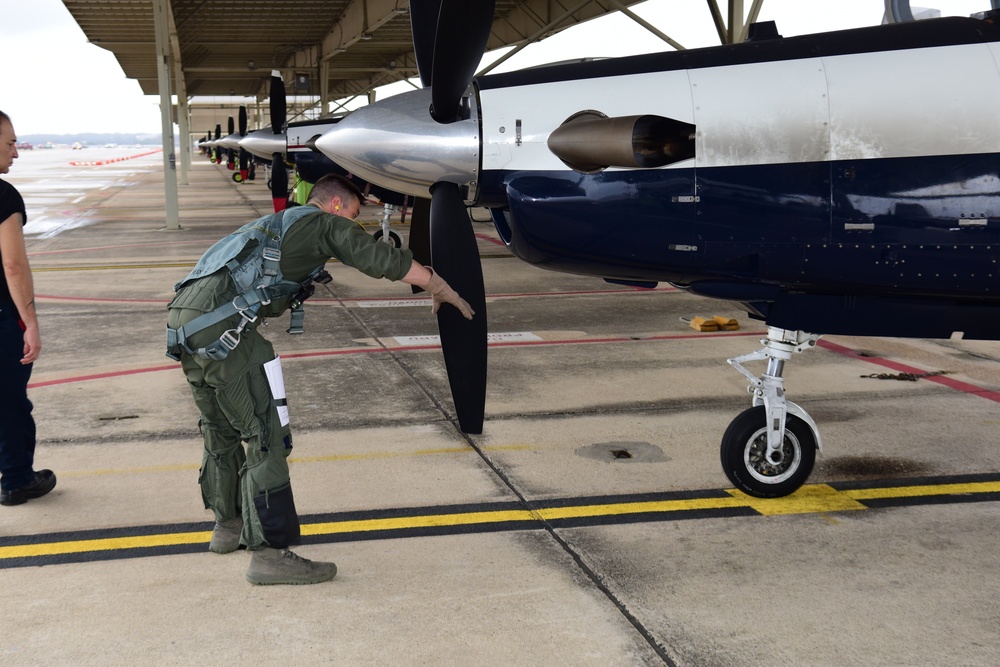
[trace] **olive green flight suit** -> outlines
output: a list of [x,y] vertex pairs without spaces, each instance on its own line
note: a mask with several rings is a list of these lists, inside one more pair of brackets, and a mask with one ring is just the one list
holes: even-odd
[[[253,550],[260,547],[285,548],[299,543],[299,523],[292,496],[287,458],[293,446],[289,425],[282,426],[263,365],[275,359],[273,346],[255,330],[263,317],[274,317],[287,309],[289,298],[282,303],[273,302],[260,311],[262,318],[244,328],[239,343],[224,360],[216,361],[182,352],[181,364],[201,414],[200,425],[205,443],[199,480],[206,509],[212,509],[219,523],[242,515],[244,522],[241,543]],[[332,257],[375,278],[401,279],[411,267],[412,253],[375,240],[351,220],[316,210],[293,223],[281,243],[281,272],[287,280],[301,280]],[[183,286],[169,306],[168,326],[175,329],[233,299],[237,289],[225,268]],[[224,331],[237,327],[242,319],[238,314],[188,337],[189,348],[197,349],[217,340]]]

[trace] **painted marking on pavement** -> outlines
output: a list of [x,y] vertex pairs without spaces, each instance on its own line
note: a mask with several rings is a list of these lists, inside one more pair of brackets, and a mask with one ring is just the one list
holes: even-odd
[[[923,374],[925,370],[912,366],[878,357],[864,356],[847,347],[822,339],[818,341],[818,345],[826,349],[851,358],[881,366],[903,373]],[[1000,392],[985,389],[946,375],[920,377],[919,379],[937,383],[955,390],[975,395],[994,402],[1000,402]]]
[[[515,501],[416,508],[400,508],[301,516],[303,542],[309,544],[523,530],[541,530],[544,522],[556,529],[628,523],[735,517],[767,517],[866,510],[911,505],[1000,501],[1000,472],[987,474],[805,485],[789,497],[773,499],[753,498],[733,489],[540,500],[527,505]],[[211,536],[211,522],[201,522],[163,526],[136,526],[46,534],[0,537],[0,569],[199,552],[205,551]]]
[[[761,331],[738,331],[671,335],[649,336],[641,338],[626,336],[595,338],[539,340],[509,340],[487,341],[490,347],[541,346],[632,343],[700,338],[760,336]],[[427,344],[419,344],[390,348],[380,347],[346,348],[308,352],[283,354],[282,359],[287,360],[366,354],[382,354],[390,351],[397,352],[423,351],[440,349],[440,341],[429,342],[438,337],[427,335]],[[137,374],[166,371],[177,371],[177,363],[170,365],[138,368],[30,382],[29,389]]]
[[[487,333],[487,344],[498,345],[504,343],[531,342],[543,341],[543,338],[531,332],[498,332],[498,333]],[[440,346],[440,335],[423,335],[421,336],[397,336],[393,338],[398,344],[405,347],[427,345]]]

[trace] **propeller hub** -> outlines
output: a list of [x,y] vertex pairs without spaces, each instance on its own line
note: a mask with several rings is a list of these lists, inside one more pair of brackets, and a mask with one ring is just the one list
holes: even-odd
[[216,144],[218,146],[233,150],[237,150],[240,146],[240,142],[241,138],[239,134],[233,133],[218,140]]
[[390,190],[423,198],[429,197],[429,187],[438,182],[451,182],[469,190],[468,200],[474,202],[480,164],[480,135],[475,95],[470,95],[470,119],[441,124],[430,117],[431,90],[423,89],[394,96],[352,112],[314,142],[317,149],[344,168],[365,180]]

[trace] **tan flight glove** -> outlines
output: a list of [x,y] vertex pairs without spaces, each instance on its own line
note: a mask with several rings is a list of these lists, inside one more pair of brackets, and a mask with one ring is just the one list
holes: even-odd
[[446,281],[442,278],[429,266],[424,266],[431,272],[431,278],[423,288],[432,295],[432,313],[437,313],[442,303],[449,303],[459,310],[466,319],[471,320],[475,314],[468,303],[458,295],[458,293],[448,285]]

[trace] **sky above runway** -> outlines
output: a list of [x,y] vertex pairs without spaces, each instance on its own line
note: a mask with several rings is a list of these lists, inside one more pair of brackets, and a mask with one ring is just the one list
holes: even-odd
[[[112,53],[91,44],[60,0],[32,0],[28,2],[4,1],[0,25],[0,109],[12,117],[18,134],[101,132],[160,133],[159,98],[143,95],[137,82],[126,78]],[[496,72],[572,58],[619,56],[670,49],[666,44],[624,15],[614,15],[585,23],[529,47],[502,65]],[[765,0],[759,20],[776,20],[779,32],[785,36],[879,24],[883,14],[884,0]],[[718,38],[704,0],[650,0],[633,8],[635,12],[689,49],[718,44]],[[929,0],[913,4],[938,7],[943,14],[966,15],[989,8],[990,0]],[[413,88],[405,84],[379,92],[379,97]]]

